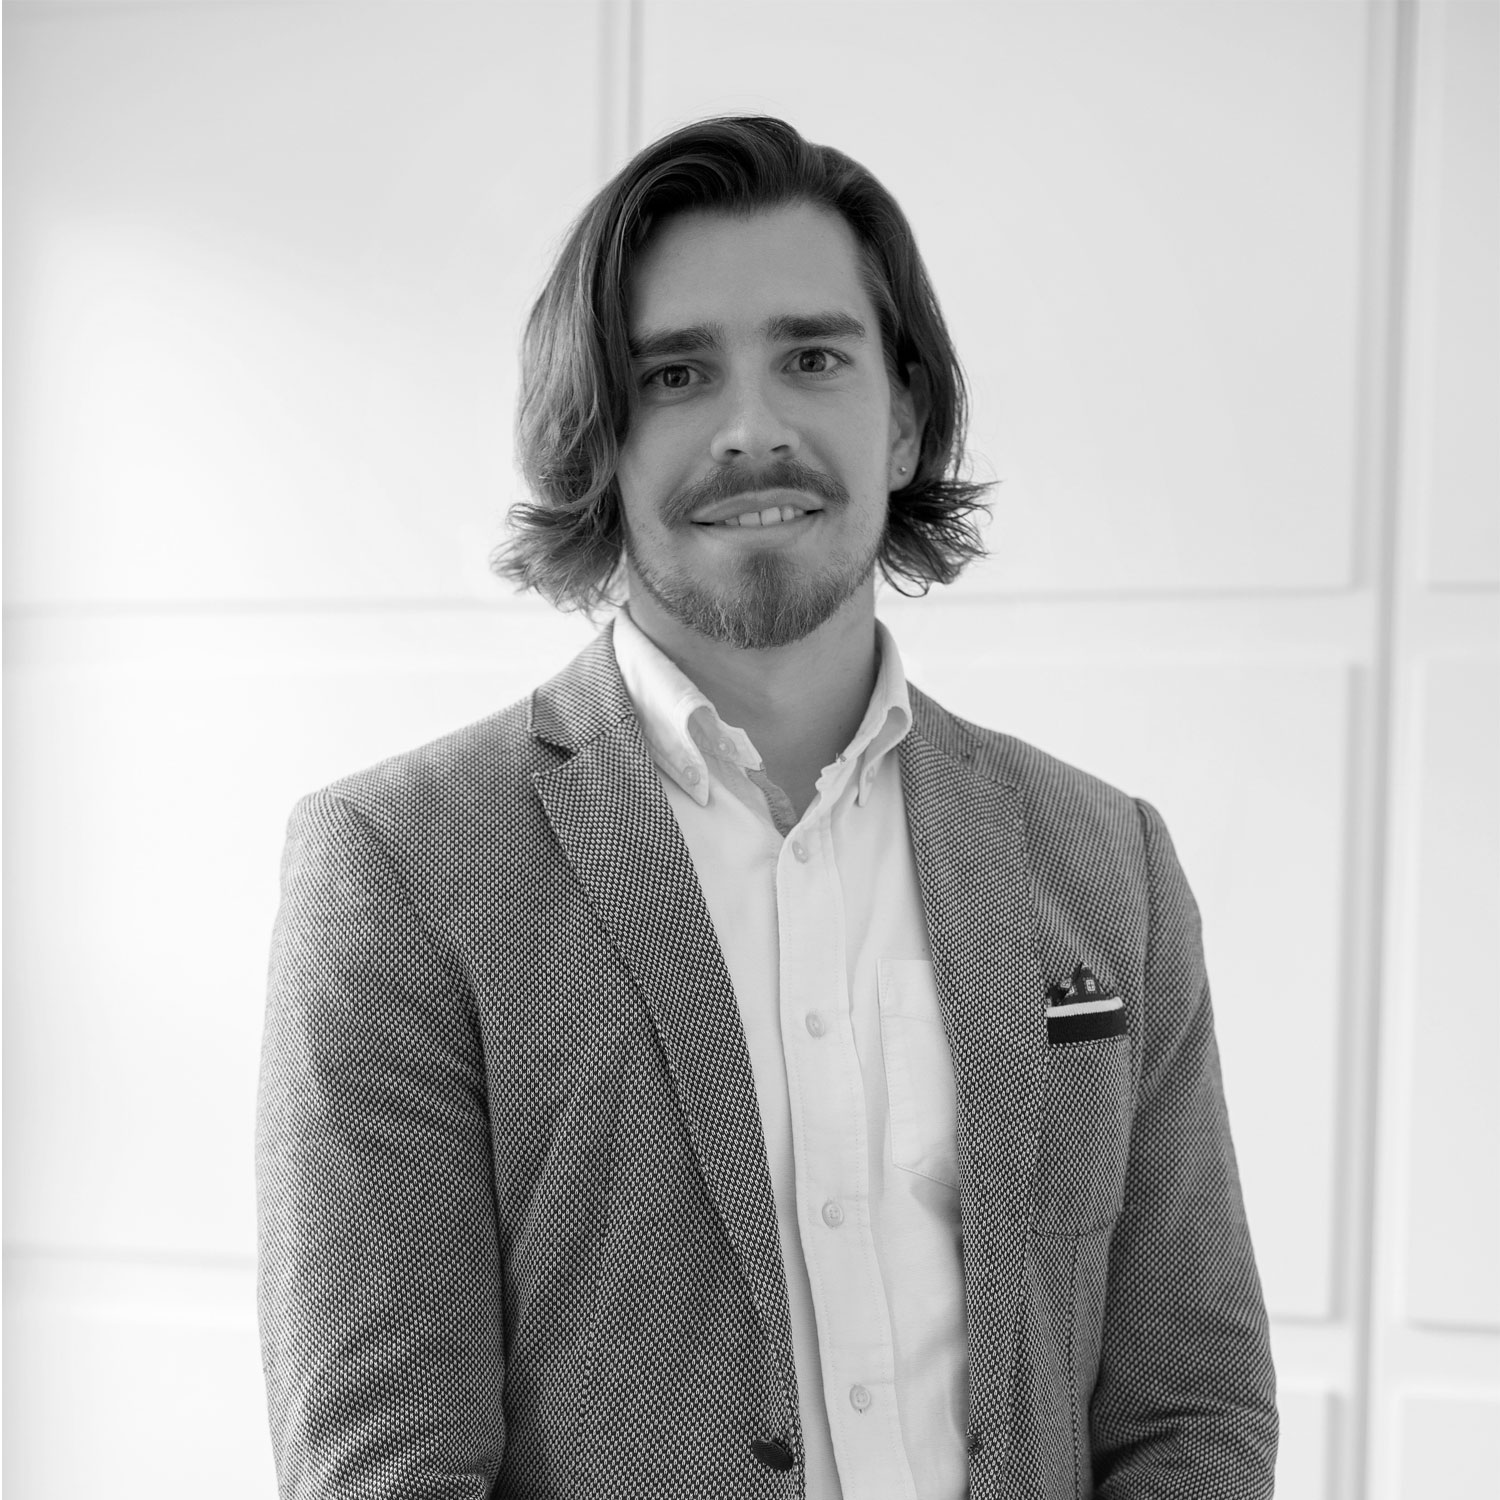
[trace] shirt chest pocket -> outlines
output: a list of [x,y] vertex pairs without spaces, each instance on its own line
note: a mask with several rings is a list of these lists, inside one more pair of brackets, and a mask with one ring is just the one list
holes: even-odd
[[957,1188],[958,1184],[956,1085],[953,1064],[940,1010],[932,964],[928,961],[883,959],[879,963],[879,996],[882,1051],[886,1075],[892,1160],[897,1167]]
[[1093,1040],[1049,1045],[1048,1072],[1043,1108],[1035,1202],[1035,1228],[1043,1234],[1072,1235],[1089,1233],[1109,1226],[1122,1209],[1132,1115],[1131,1035],[1123,1034]]

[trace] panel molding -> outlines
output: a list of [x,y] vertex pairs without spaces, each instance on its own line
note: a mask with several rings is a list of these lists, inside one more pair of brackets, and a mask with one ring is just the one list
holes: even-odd
[[[1412,1327],[1405,1322],[1413,1130],[1417,1105],[1412,1055],[1417,1029],[1420,818],[1424,715],[1429,668],[1439,661],[1493,659],[1500,621],[1500,595],[1482,588],[1440,589],[1427,585],[1432,511],[1430,403],[1436,356],[1432,290],[1432,216],[1439,205],[1434,175],[1441,167],[1440,139],[1432,133],[1439,113],[1442,7],[1423,1],[1380,6],[1396,42],[1389,241],[1392,266],[1388,424],[1379,583],[1381,634],[1376,687],[1383,703],[1378,737],[1383,789],[1378,815],[1383,831],[1375,905],[1379,982],[1368,1130],[1372,1147],[1358,1380],[1356,1467],[1345,1495],[1391,1500],[1403,1491],[1401,1430],[1413,1380],[1437,1393],[1473,1392],[1491,1401],[1500,1390],[1495,1337],[1487,1333]],[[1473,1143],[1476,1173],[1484,1172],[1481,1143]]]
[[251,1256],[184,1254],[132,1254],[7,1243],[3,1251],[5,1316],[7,1320],[65,1317],[95,1321],[255,1329],[255,1259]]

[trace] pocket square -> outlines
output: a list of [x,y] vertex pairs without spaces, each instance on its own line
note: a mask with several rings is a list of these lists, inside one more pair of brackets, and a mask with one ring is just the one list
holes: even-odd
[[1070,985],[1055,984],[1047,993],[1046,1019],[1049,1045],[1090,1041],[1129,1033],[1128,1018],[1123,999],[1118,993],[1110,993],[1085,965],[1078,964]]

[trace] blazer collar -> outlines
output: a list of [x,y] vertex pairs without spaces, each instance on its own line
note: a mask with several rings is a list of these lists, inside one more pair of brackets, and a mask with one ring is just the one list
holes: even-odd
[[529,726],[533,734],[543,742],[571,754],[634,715],[614,657],[612,620],[572,662],[532,694]]

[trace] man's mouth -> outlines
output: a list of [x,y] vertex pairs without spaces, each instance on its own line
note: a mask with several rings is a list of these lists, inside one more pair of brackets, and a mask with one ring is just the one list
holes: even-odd
[[821,499],[802,493],[784,489],[780,493],[787,498],[775,503],[775,492],[760,491],[741,494],[700,508],[690,519],[696,525],[710,527],[764,528],[792,522],[823,509]]
[[758,511],[749,511],[717,521],[701,523],[715,527],[732,527],[753,528],[773,526],[798,519],[810,513],[809,509],[803,509],[789,505],[767,507]]

